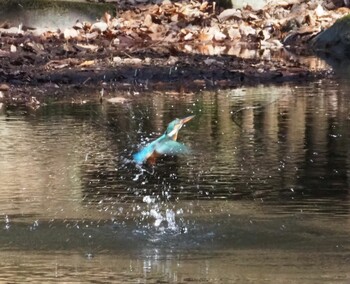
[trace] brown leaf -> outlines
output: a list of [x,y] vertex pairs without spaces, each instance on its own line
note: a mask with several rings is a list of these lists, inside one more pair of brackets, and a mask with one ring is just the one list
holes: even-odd
[[76,49],[75,48],[71,43],[67,42],[62,45],[64,51],[69,52],[76,52]]
[[87,60],[83,62],[78,65],[80,67],[85,67],[90,66],[95,64],[95,61],[93,60]]
[[229,27],[227,31],[228,37],[232,40],[240,39],[241,37],[241,33],[240,33],[238,28]]
[[193,40],[193,33],[190,32],[188,33],[184,36],[184,40],[186,41]]
[[84,27],[83,23],[79,22],[78,20],[73,27],[74,29],[78,30],[82,30]]
[[200,11],[204,11],[208,8],[209,4],[207,1],[205,1],[200,5],[199,9]]
[[177,14],[173,14],[170,19],[171,19],[172,22],[178,22],[179,20],[179,15]]
[[152,17],[150,14],[147,14],[145,17],[143,24],[144,26],[149,27],[153,24]]
[[111,28],[119,28],[120,26],[120,20],[116,18],[114,18],[110,21],[109,26]]
[[11,87],[7,84],[5,83],[1,83],[3,84],[0,84],[0,91],[8,91],[10,88]]
[[102,19],[108,26],[110,25],[110,21],[112,17],[108,12],[105,12]]
[[11,44],[10,48],[10,52],[13,53],[17,52],[17,47],[15,45]]
[[126,64],[133,65],[140,65],[142,63],[142,59],[138,58],[126,58],[122,61]]
[[306,23],[311,26],[315,26],[316,20],[314,16],[310,11],[306,16],[305,19]]
[[33,42],[30,41],[30,42],[25,43],[25,48],[31,51],[32,52],[37,53],[37,54],[42,52],[43,50],[44,52],[44,47],[41,43]]
[[216,26],[215,26],[208,28],[208,34],[209,38],[210,36],[216,41],[224,41],[222,40],[226,39],[226,35],[225,34],[221,32],[220,28]]
[[93,32],[91,33],[87,33],[85,36],[85,38],[91,40],[92,39],[96,39],[98,37],[99,33],[97,32]]
[[93,51],[97,51],[99,47],[98,45],[89,44],[77,43],[76,46],[81,48],[84,49],[90,50]]
[[208,28],[206,28],[202,29],[199,33],[198,38],[200,41],[211,41],[213,39],[214,35],[213,33],[210,33]]
[[221,22],[223,22],[230,19],[240,19],[242,18],[242,14],[240,10],[235,9],[231,8],[233,9],[227,9],[220,13],[218,17],[218,20]]
[[96,31],[102,33],[107,30],[108,26],[107,23],[103,22],[97,22],[92,25],[90,30],[92,31]]
[[66,30],[65,28],[63,35],[64,33],[64,37],[66,40],[76,38],[79,34],[79,33],[76,29],[72,28],[67,28]]
[[315,8],[315,13],[317,17],[321,17],[325,15],[326,13],[322,6],[319,4],[318,5],[316,9]]
[[226,39],[226,35],[220,31],[216,31],[214,35],[215,42],[216,41],[222,41]]
[[254,35],[256,34],[256,30],[249,25],[245,24],[241,24],[243,25],[240,25],[239,30],[241,34],[241,35],[246,37],[250,35]]

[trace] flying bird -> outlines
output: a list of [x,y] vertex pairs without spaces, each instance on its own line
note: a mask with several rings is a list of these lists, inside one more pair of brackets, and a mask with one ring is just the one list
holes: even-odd
[[192,119],[194,115],[179,119],[177,118],[168,124],[166,131],[159,137],[144,147],[138,152],[133,155],[133,159],[137,164],[141,164],[145,163],[154,164],[158,156],[168,155],[173,156],[180,154],[185,154],[189,153],[188,147],[181,143],[177,142],[178,133],[184,124]]

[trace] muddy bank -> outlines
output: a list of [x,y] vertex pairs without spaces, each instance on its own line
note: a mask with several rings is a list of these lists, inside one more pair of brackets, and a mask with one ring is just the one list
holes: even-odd
[[[310,61],[299,61],[294,57],[280,52],[271,56],[279,56],[278,60],[273,60],[261,58],[242,58],[230,55],[214,55],[188,54],[171,46],[163,46],[160,51],[141,48],[133,50],[94,53],[84,52],[79,52],[71,56],[40,53],[36,54],[30,51],[25,51],[20,54],[1,57],[0,81],[8,87],[2,100],[11,104],[32,103],[32,96],[41,101],[54,94],[56,98],[62,98],[67,87],[79,90],[95,88],[104,89],[110,93],[116,90],[131,93],[147,91],[169,91],[186,93],[202,89],[231,88],[243,85],[247,86],[262,83],[304,82],[326,77],[332,75],[327,68],[314,69],[310,67]],[[42,92],[31,92],[39,86],[44,86],[54,91]],[[47,49],[52,51],[62,49],[51,42]]]
[[340,10],[328,10],[315,0],[307,4],[292,2],[255,11],[250,8],[225,10],[207,2],[189,2],[173,3],[164,1],[160,4],[140,5],[119,10],[116,18],[106,12],[96,23],[77,22],[73,27],[56,31],[39,28],[23,30],[21,26],[15,27],[4,26],[0,28],[1,38],[0,63],[0,88],[3,93],[0,99],[8,103],[33,103],[30,90],[43,85],[54,86],[54,92],[40,92],[34,100],[34,104],[53,93],[58,94],[68,87],[119,90],[130,92],[151,91],[164,91],[187,92],[205,88],[230,88],[245,85],[303,81],[307,81],[332,76],[329,68],[313,57],[310,53],[305,42],[316,34],[319,27],[330,25],[331,19],[342,16],[348,9],[344,7]]

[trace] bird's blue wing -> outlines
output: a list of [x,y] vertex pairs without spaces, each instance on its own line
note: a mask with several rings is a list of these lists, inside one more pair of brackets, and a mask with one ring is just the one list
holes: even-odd
[[145,162],[153,153],[155,148],[155,141],[154,141],[143,148],[138,152],[132,155],[134,160],[137,164],[141,164]]
[[165,142],[156,144],[154,148],[154,150],[158,153],[162,155],[171,155],[186,154],[190,153],[190,149],[188,147],[181,143],[171,140]]

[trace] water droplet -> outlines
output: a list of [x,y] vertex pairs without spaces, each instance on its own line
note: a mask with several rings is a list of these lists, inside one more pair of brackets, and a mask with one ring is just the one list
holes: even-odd
[[91,259],[95,256],[91,253],[86,253],[85,256],[87,259]]

